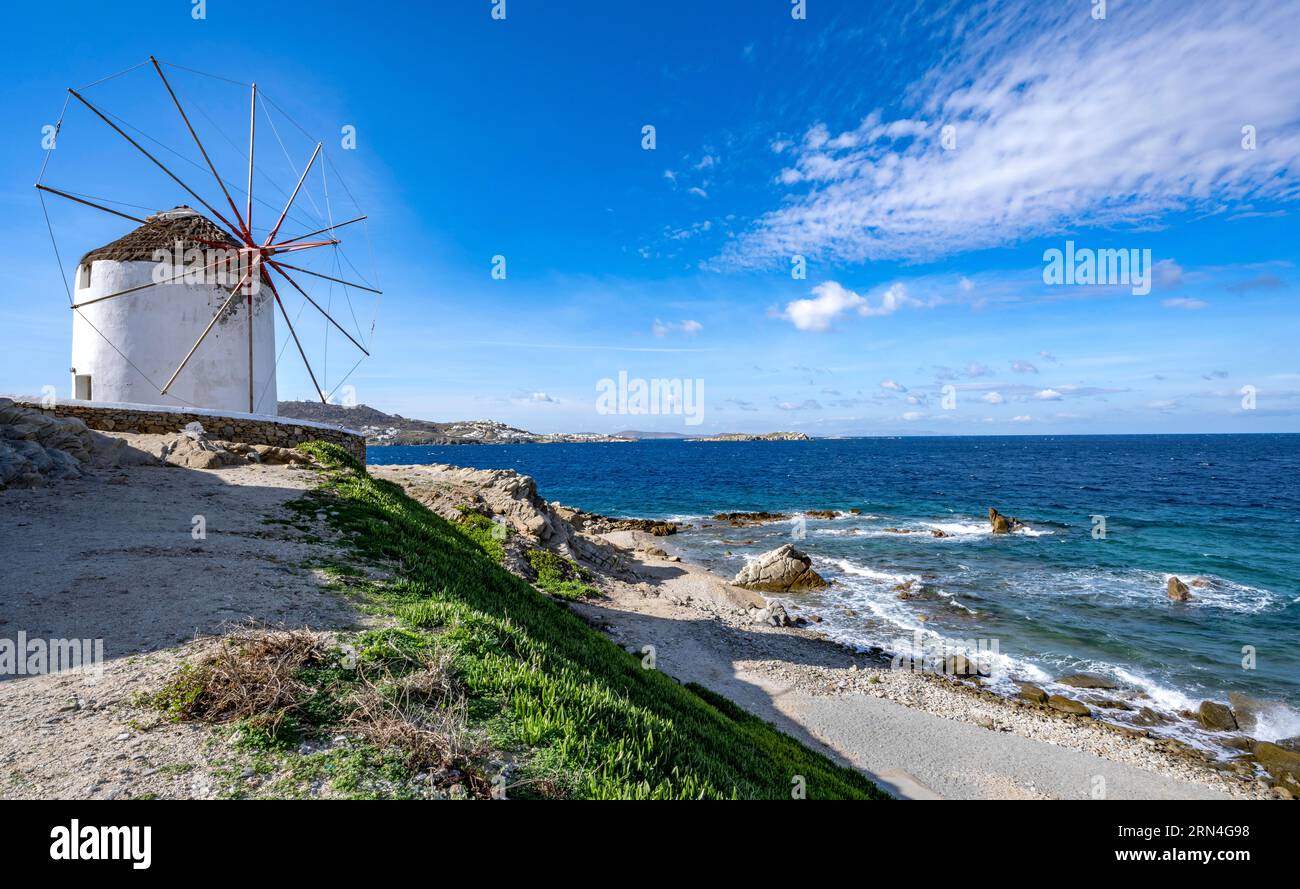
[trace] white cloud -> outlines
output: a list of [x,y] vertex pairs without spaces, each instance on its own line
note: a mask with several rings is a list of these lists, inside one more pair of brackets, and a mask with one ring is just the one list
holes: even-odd
[[1163,259],[1156,262],[1153,267],[1154,279],[1154,285],[1156,289],[1173,289],[1181,285],[1183,281],[1183,268],[1171,259]]
[[792,323],[797,329],[811,331],[827,331],[835,318],[847,311],[853,311],[862,316],[881,316],[890,314],[909,302],[904,286],[897,283],[889,286],[881,296],[878,305],[872,305],[867,298],[845,288],[837,282],[828,281],[815,286],[812,290],[815,298],[795,300],[787,304],[781,316]]
[[1199,299],[1187,298],[1171,298],[1162,301],[1162,305],[1167,308],[1174,308],[1188,310],[1199,310],[1207,307],[1208,303]]
[[1000,404],[1004,403],[1004,398],[998,391],[990,391],[981,396],[979,400],[989,404]]
[[924,418],[927,415],[923,412],[917,411],[909,411],[902,414],[902,419],[911,422]]
[[535,403],[545,403],[558,404],[559,400],[551,396],[544,392],[537,391],[531,393],[528,400]]
[[898,392],[906,392],[908,391],[906,387],[892,379],[885,379],[879,384],[880,388]]
[[[929,258],[1092,226],[1147,223],[1173,212],[1230,213],[1235,202],[1300,199],[1300,54],[1293,43],[1300,28],[1300,4],[1287,0],[1188,4],[1179,0],[1126,3],[1103,22],[1093,21],[1073,4],[1034,4],[1008,17],[1002,3],[990,0],[965,15],[951,17],[939,37],[954,48],[910,88],[912,115],[892,122],[874,110],[853,129],[834,134],[824,122],[813,125],[787,158],[782,202],[724,250],[722,262],[742,266],[769,265],[795,253],[844,261]],[[1257,148],[1246,152],[1240,144],[1245,123],[1257,127]],[[957,147],[946,151],[940,142],[941,127],[954,126]],[[1172,266],[1164,267],[1166,279],[1177,276]]]
[[1033,419],[1030,415],[1018,415],[1012,418],[1012,422],[1029,422]]
[[680,333],[687,336],[693,336],[702,331],[703,327],[698,321],[688,319],[677,322],[664,322],[656,318],[652,325],[652,334],[660,339],[675,333]]
[[1063,397],[1062,393],[1052,388],[1046,388],[1035,393],[1034,398],[1041,400],[1061,400]]
[[708,198],[708,193],[702,188],[694,186],[688,189],[688,193],[703,198]]
[[1030,362],[1018,360],[1012,360],[1010,364],[1012,371],[1016,373],[1023,374],[1030,373],[1035,374],[1039,373],[1037,367]]

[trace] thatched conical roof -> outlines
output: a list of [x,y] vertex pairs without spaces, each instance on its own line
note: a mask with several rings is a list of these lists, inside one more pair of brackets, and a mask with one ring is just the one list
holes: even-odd
[[182,251],[190,248],[209,249],[214,244],[236,248],[241,246],[214,223],[188,206],[183,206],[148,216],[143,224],[116,241],[90,251],[81,258],[81,265],[97,260],[130,261],[153,261],[155,250],[174,251],[178,240],[182,243]]

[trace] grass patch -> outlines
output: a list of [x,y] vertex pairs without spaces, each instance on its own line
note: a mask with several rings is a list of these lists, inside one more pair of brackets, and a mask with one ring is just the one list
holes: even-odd
[[[299,446],[329,472],[324,485],[303,508],[315,511],[327,500],[331,523],[350,533],[358,558],[392,567],[394,580],[370,586],[375,608],[395,619],[399,628],[371,633],[358,647],[358,662],[383,663],[388,679],[375,685],[381,696],[374,706],[408,707],[427,694],[463,714],[466,725],[486,732],[496,748],[512,751],[520,764],[510,777],[510,797],[653,798],[790,798],[792,785],[802,776],[809,798],[887,798],[858,772],[839,766],[713,694],[681,686],[663,673],[647,669],[558,603],[503,569],[489,541],[500,544],[480,522],[449,523],[406,495],[398,485],[368,477],[363,466],[336,446],[317,442]],[[455,687],[403,679],[434,664],[443,664]],[[550,582],[584,584],[547,558],[537,557]],[[369,739],[372,749],[383,749],[383,736]]]
[[546,592],[570,600],[599,596],[599,591],[588,582],[591,574],[571,560],[547,550],[533,549],[527,553],[528,563],[537,576],[536,585]]
[[504,523],[495,522],[486,515],[473,511],[468,506],[459,507],[462,517],[456,524],[466,536],[497,562],[501,562],[504,557],[504,542],[508,534],[508,530]]

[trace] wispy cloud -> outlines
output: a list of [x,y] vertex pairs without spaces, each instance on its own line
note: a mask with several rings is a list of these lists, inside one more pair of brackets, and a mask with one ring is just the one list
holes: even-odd
[[[1008,18],[1001,3],[987,2],[970,15],[953,17],[953,52],[912,87],[913,115],[895,120],[873,110],[855,127],[838,133],[817,122],[780,157],[793,160],[777,177],[784,205],[762,216],[750,230],[723,250],[722,263],[745,267],[772,264],[796,253],[849,261],[931,258],[1086,226],[1146,223],[1174,211],[1223,212],[1231,201],[1290,201],[1300,197],[1300,61],[1293,39],[1300,30],[1300,5],[1282,0],[1190,4],[1166,0],[1113,5],[1106,20],[1092,20],[1088,4],[1041,4]],[[1243,149],[1242,127],[1256,127],[1256,149]]]
[[696,320],[687,319],[677,322],[665,322],[656,318],[652,325],[652,334],[658,338],[664,338],[674,334],[681,334],[687,336],[694,336],[703,330],[702,324]]

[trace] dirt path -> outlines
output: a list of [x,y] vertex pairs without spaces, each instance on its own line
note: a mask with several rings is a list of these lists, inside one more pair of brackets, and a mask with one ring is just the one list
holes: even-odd
[[[221,769],[238,768],[235,753],[215,749],[211,731],[191,725],[164,724],[141,734],[132,702],[138,692],[157,690],[181,661],[198,653],[194,638],[251,620],[266,624],[331,629],[354,626],[358,620],[351,608],[304,565],[322,559],[337,559],[337,550],[320,542],[332,534],[322,521],[313,521],[310,534],[266,519],[299,520],[283,506],[316,482],[311,472],[282,466],[252,466],[203,471],[158,466],[125,468],[96,478],[54,483],[44,488],[0,490],[0,545],[7,581],[0,589],[0,637],[6,638],[103,640],[104,675],[0,676],[0,797],[102,798],[124,796],[204,797],[214,795]],[[202,516],[207,536],[194,539],[194,517]]]

